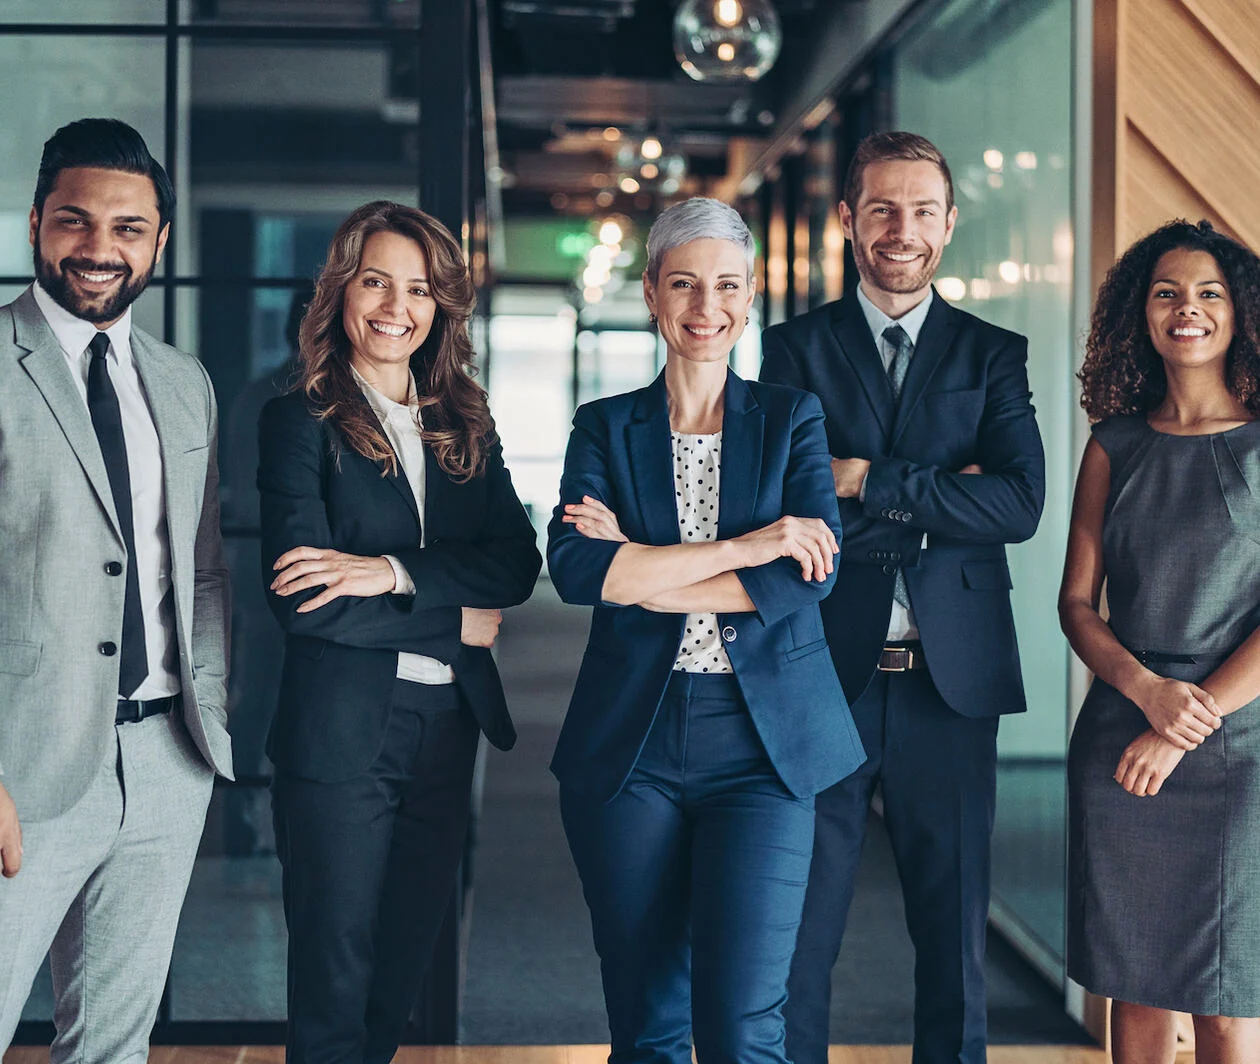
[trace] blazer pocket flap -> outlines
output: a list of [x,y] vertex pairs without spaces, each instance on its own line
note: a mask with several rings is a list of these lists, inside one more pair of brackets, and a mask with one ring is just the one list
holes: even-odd
[[829,646],[826,637],[792,649],[784,655],[785,660],[792,661],[805,657],[823,650]]
[[1004,561],[975,561],[961,563],[964,582],[968,588],[978,590],[1009,590],[1013,586],[1008,567]]
[[33,675],[37,670],[41,655],[42,644],[13,641],[0,641],[0,672],[26,676]]

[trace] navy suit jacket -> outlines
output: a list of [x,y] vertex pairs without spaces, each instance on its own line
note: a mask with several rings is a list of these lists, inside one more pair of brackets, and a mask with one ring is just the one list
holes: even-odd
[[355,452],[332,425],[314,418],[300,393],[271,400],[263,409],[259,427],[262,574],[265,586],[274,578],[273,562],[299,544],[369,556],[392,554],[402,561],[417,588],[415,596],[340,597],[310,613],[296,613],[296,607],[317,593],[316,589],[283,598],[268,590],[269,605],[287,634],[280,695],[267,752],[278,768],[302,777],[331,783],[354,775],[370,766],[383,744],[400,650],[427,655],[453,665],[457,685],[490,742],[503,750],[512,747],[516,736],[490,650],[461,644],[461,607],[502,608],[521,603],[531,593],[541,562],[532,525],[516,495],[496,442],[483,475],[459,484],[450,478],[426,447],[425,547],[420,548],[420,516],[406,476],[382,474],[384,466]]
[[[583,405],[575,415],[561,483],[561,497],[549,527],[548,561],[552,580],[565,602],[594,606],[590,636],[551,768],[564,785],[606,800],[615,796],[632,770],[666,688],[682,637],[686,617],[604,602],[601,589],[619,543],[589,539],[561,519],[566,505],[590,494],[616,512],[622,532],[633,542],[651,545],[677,544],[680,539],[664,373],[646,388]],[[767,754],[786,787],[797,796],[812,795],[851,773],[865,758],[829,653],[818,607],[833,581],[804,582],[797,561],[782,559],[736,572],[757,611],[718,615],[731,665]],[[770,524],[784,515],[822,518],[841,537],[819,402],[802,391],[747,382],[728,372],[725,397],[717,538],[728,539]]]
[[[1044,500],[1044,457],[1026,377],[1027,340],[949,305],[935,293],[897,404],[871,332],[855,294],[764,332],[762,379],[808,389],[822,400],[831,455],[871,460],[864,498],[839,500],[847,543],[833,594],[821,605],[827,633],[845,692],[855,702],[872,678],[887,631],[896,569],[902,565],[930,673],[941,696],[958,713],[976,718],[1026,709],[1010,599],[1011,582],[1004,544],[1028,539],[1036,530]],[[971,462],[982,466],[982,476],[955,472]]]

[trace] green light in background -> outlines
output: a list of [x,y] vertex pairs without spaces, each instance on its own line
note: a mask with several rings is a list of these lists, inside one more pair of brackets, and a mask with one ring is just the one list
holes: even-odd
[[584,258],[597,241],[595,237],[587,231],[562,233],[557,238],[557,250],[561,255],[571,258]]

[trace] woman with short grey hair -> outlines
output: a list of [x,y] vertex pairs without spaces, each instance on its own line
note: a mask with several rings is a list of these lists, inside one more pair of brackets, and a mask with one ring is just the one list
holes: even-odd
[[560,780],[562,818],[591,913],[613,1043],[610,1064],[690,1064],[693,1043],[700,1064],[786,1064],[782,1010],[812,854],[814,794],[855,770],[864,756],[824,638],[818,604],[831,588],[841,533],[821,407],[816,397],[794,389],[742,380],[728,368],[729,354],[745,328],[754,293],[752,237],[737,212],[713,199],[692,199],[664,211],[649,234],[643,295],[667,348],[665,369],[650,386],[584,405],[577,411],[549,536],[550,573],[563,600],[594,607],[589,641],[551,768]]

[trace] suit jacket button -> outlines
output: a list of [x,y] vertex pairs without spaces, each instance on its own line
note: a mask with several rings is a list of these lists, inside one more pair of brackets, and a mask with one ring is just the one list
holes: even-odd
[[881,560],[881,556],[882,552],[874,550],[868,551],[868,559],[873,561],[877,561]]
[[117,652],[117,645],[111,641],[106,641],[99,644],[98,649],[99,653],[103,656],[110,657],[114,656]]
[[883,508],[880,512],[882,517],[886,519],[890,517],[891,511],[887,508]]
[[897,567],[891,564],[887,564],[882,567],[883,573],[887,575],[893,575],[897,572]]
[[904,523],[908,523],[913,517],[912,513],[907,511],[908,512],[902,512],[899,517],[899,520]]
[[890,552],[887,552],[887,560],[893,562],[898,562],[901,560],[901,556],[899,552],[894,551]]
[[737,635],[737,631],[733,626],[727,625],[722,628],[721,632],[721,636],[724,641],[728,643],[736,641]]
[[110,561],[104,564],[104,571],[107,575],[114,576],[120,575],[123,571],[123,567],[121,563],[117,561]]

